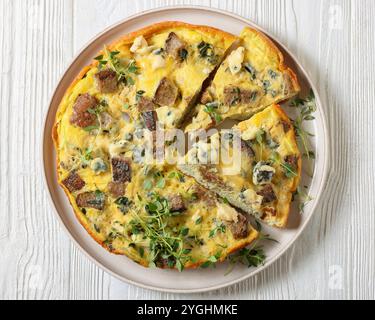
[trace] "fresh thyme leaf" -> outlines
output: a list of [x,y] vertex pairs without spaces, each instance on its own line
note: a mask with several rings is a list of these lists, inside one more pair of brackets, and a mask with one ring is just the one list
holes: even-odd
[[200,217],[195,220],[195,225],[197,225],[201,224],[202,220],[202,217]]
[[217,232],[221,231],[219,232],[224,233],[226,232],[226,227],[222,222],[221,224],[217,226],[209,232],[209,238],[210,238],[214,237],[217,233]]
[[202,264],[201,263],[200,268],[207,268],[211,266],[215,266],[215,263],[218,262],[218,261],[221,256],[221,252],[217,252],[216,254],[208,257],[206,261]]
[[97,125],[91,125],[93,126],[88,126],[83,128],[84,131],[90,132],[94,130],[99,129],[99,126]]
[[127,71],[130,73],[136,73],[138,72],[138,68],[136,64],[135,60],[131,60],[127,68]]
[[93,159],[92,153],[92,149],[90,148],[85,148],[84,152],[81,151],[80,154],[81,162],[87,165],[89,164],[89,161]]
[[213,262],[211,263],[216,263],[217,262],[217,258],[214,256],[210,256],[208,259],[208,261]]
[[190,251],[183,248],[184,240],[184,235],[189,233],[189,229],[184,227],[180,230],[168,227],[166,219],[174,216],[170,211],[167,199],[163,198],[156,194],[153,194],[151,201],[145,204],[145,210],[148,215],[144,216],[144,215],[136,212],[132,212],[134,219],[129,223],[135,231],[143,233],[143,238],[149,240],[149,263],[162,264],[167,264],[170,268],[175,267],[180,271],[182,271],[186,262],[192,258],[189,255]]
[[175,172],[171,172],[168,177],[169,178],[175,178],[181,182],[184,182],[185,180],[184,176],[179,172],[177,171],[173,171]]
[[263,146],[265,135],[265,131],[262,129],[260,129],[256,134],[256,140],[260,147],[260,157],[259,155],[260,159],[258,160],[262,160],[263,158]]
[[103,55],[100,55],[94,58],[94,59],[98,61],[99,63],[99,69],[100,69],[107,64],[107,60],[105,60],[103,59]]
[[313,198],[309,195],[300,187],[298,187],[296,193],[298,197],[299,202],[298,207],[300,211],[301,215],[304,211],[304,209],[307,203],[313,200]]
[[212,263],[209,261],[208,261],[204,262],[204,263],[200,265],[200,268],[204,269],[209,267]]
[[298,175],[295,171],[295,169],[291,164],[284,162],[280,160],[280,156],[275,150],[271,155],[270,160],[271,158],[271,161],[278,164],[284,169],[284,173],[287,178],[292,178],[297,176]]
[[223,203],[228,204],[229,202],[227,198],[225,197],[222,198],[223,202]]
[[316,118],[312,115],[316,110],[315,96],[311,89],[310,92],[306,99],[303,99],[299,97],[294,99],[290,104],[291,107],[299,108],[299,114],[293,122],[295,131],[299,141],[302,146],[304,150],[304,154],[305,154],[308,160],[314,159],[316,157],[311,157],[311,152],[309,147],[308,136],[313,136],[312,134],[305,130],[303,125],[305,121],[310,121]]
[[160,178],[156,185],[157,188],[164,188],[165,186],[165,180],[164,178]]
[[184,268],[184,266],[180,260],[177,260],[176,263],[176,267],[180,273],[181,272],[182,272]]
[[99,61],[100,66],[105,65],[110,68],[116,72],[118,81],[121,82],[125,83],[125,85],[133,85],[134,83],[134,79],[129,75],[131,74],[135,74],[138,72],[138,68],[134,60],[130,60],[126,66],[124,64],[118,57],[118,56],[120,52],[118,51],[114,51],[110,52],[107,48],[104,49],[106,57],[107,55],[108,61],[102,60],[103,58]]
[[209,114],[212,119],[217,123],[220,123],[222,120],[222,116],[217,113],[218,103],[216,102],[210,102],[212,103],[207,103],[205,106],[204,111]]
[[139,247],[138,250],[141,257],[145,256],[144,255],[144,248],[143,247]]
[[283,163],[281,164],[284,169],[285,176],[288,178],[292,178],[296,176],[297,176],[297,174],[294,170],[293,166],[287,163]]
[[183,237],[188,235],[189,231],[189,228],[185,227],[183,227],[180,232],[181,236],[183,236]]
[[128,76],[125,76],[125,80],[126,84],[130,86],[135,84],[135,83],[132,77]]
[[91,114],[96,114],[96,113],[95,109],[91,108],[87,109],[87,112]]
[[152,181],[150,179],[146,179],[143,184],[143,188],[146,190],[150,190],[151,189],[153,185],[152,186]]
[[112,61],[115,57],[116,56],[121,52],[117,51],[113,51],[111,53],[110,51],[110,56],[109,56],[111,60],[112,58]]

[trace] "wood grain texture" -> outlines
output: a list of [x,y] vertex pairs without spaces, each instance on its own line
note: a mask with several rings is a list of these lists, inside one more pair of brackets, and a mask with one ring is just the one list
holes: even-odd
[[[375,28],[375,3],[371,0],[358,1],[342,0],[259,0],[153,1],[33,0],[0,0],[0,46],[2,61],[0,65],[0,97],[1,101],[0,140],[0,299],[7,299],[199,299],[203,298],[264,299],[375,299],[375,207],[374,202],[375,186],[373,133],[375,116],[372,110],[375,99],[375,43],[373,35]],[[227,10],[249,18],[275,35],[292,50],[309,72],[321,95],[331,136],[331,169],[323,200],[312,220],[301,237],[283,257],[265,271],[247,281],[225,289],[203,294],[178,295],[154,292],[125,284],[110,276],[90,262],[68,239],[54,217],[43,186],[40,156],[41,130],[50,95],[60,75],[75,53],[90,39],[105,28],[126,16],[148,9],[177,4],[189,4],[204,5]]]

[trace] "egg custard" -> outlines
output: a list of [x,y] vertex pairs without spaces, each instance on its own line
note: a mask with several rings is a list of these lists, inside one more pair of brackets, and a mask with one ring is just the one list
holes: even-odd
[[[296,94],[300,88],[293,72],[284,66],[281,54],[267,38],[253,29],[245,28],[240,38],[213,28],[177,22],[164,22],[133,32],[102,50],[91,65],[83,69],[64,95],[56,115],[53,136],[57,153],[57,173],[59,182],[66,193],[80,223],[95,240],[110,252],[125,255],[143,266],[178,269],[193,268],[225,260],[232,253],[248,245],[258,238],[259,232],[252,227],[246,212],[251,214],[271,225],[284,228],[287,220],[292,194],[298,184],[301,168],[301,157],[295,141],[293,126],[280,107],[271,103],[284,100]],[[236,126],[232,130],[240,135],[241,167],[239,173],[226,175],[222,164],[208,166],[201,164],[172,165],[167,161],[153,161],[158,151],[151,147],[160,126],[163,130],[180,128],[192,108],[196,107],[197,97],[205,104],[198,105],[198,114],[186,128],[207,128],[227,118],[245,119],[268,106],[273,105]],[[233,132],[213,135],[211,141],[220,138],[228,139],[229,152],[233,154]],[[200,150],[198,146],[188,152],[187,157]],[[208,79],[213,79],[206,90],[204,82]],[[205,148],[213,147],[208,143]]]
[[213,193],[198,185],[195,180],[178,172],[176,168],[165,163],[149,164],[144,160],[147,156],[145,131],[152,134],[156,130],[157,121],[167,128],[177,127],[193,104],[203,82],[221,61],[226,51],[237,38],[229,34],[213,28],[176,22],[165,22],[131,33],[103,50],[91,65],[83,69],[64,95],[56,115],[53,136],[57,153],[57,168],[58,180],[68,197],[79,221],[93,238],[106,249],[114,253],[125,255],[143,266],[184,269],[224,260],[229,254],[253,242],[259,234],[251,225],[248,218]]
[[[238,148],[241,159],[238,168],[220,158],[217,164],[201,164],[200,153],[210,157],[217,151],[214,142],[218,137],[219,133],[210,137],[211,143],[196,144],[186,155],[190,161],[178,166],[182,172],[195,178],[197,182],[216,193],[234,206],[250,214],[272,226],[285,227],[287,223],[292,196],[299,183],[301,171],[301,155],[296,143],[293,125],[279,105],[273,105],[258,113],[248,120],[244,121],[233,127],[232,131],[221,133],[221,139],[228,140],[229,155],[234,155],[234,148]],[[238,135],[238,144],[234,145],[234,135]],[[191,164],[195,160],[195,164]]]
[[238,47],[229,54],[219,68],[210,86],[206,89],[201,98],[201,103],[197,106],[195,111],[196,115],[186,127],[186,131],[190,131],[214,126],[226,119],[244,120],[268,106],[288,99],[298,94],[300,88],[296,76],[292,70],[285,66],[283,55],[270,39],[260,32],[247,26],[241,33]]

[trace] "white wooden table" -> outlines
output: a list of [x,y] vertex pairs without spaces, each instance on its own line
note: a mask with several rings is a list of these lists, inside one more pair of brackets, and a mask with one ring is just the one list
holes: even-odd
[[[340,299],[375,298],[375,169],[374,117],[375,89],[375,0],[313,0],[193,1],[47,0],[0,0],[0,99],[1,103],[0,130],[0,299],[157,299],[200,298],[235,299]],[[41,129],[49,98],[61,74],[77,51],[91,38],[108,26],[130,15],[147,9],[177,4],[196,4],[224,9],[241,15],[254,21],[281,39],[296,55],[310,73],[320,92],[327,116],[331,139],[332,165],[328,185],[322,203],[302,236],[284,256],[268,269],[253,278],[227,289],[199,295],[179,295],[153,292],[122,283],[95,266],[72,244],[55,219],[44,188],[40,155]]]

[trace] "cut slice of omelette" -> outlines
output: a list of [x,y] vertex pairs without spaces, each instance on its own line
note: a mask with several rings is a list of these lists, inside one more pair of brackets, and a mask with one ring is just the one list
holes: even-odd
[[[131,110],[135,108],[135,113],[142,112],[153,112],[152,117],[145,120],[146,126],[154,126],[156,120],[166,128],[178,127],[188,112],[194,105],[202,87],[204,81],[221,62],[226,51],[238,37],[213,28],[204,26],[195,26],[180,22],[164,22],[132,33],[109,47],[99,61],[99,65],[103,68],[116,69],[117,62],[123,70],[123,82],[131,81],[124,88],[117,91],[115,96],[121,108],[125,103]],[[129,55],[133,62],[131,66],[121,63],[123,59],[129,59]],[[112,63],[111,55],[114,59],[114,63]]]
[[237,48],[229,54],[219,68],[211,84],[202,96],[201,103],[196,108],[196,115],[185,129],[189,131],[211,127],[226,119],[244,120],[268,106],[288,99],[296,95],[300,89],[296,76],[292,70],[285,66],[283,56],[279,49],[275,46],[271,40],[262,33],[247,26],[240,35],[241,42]]
[[[285,227],[287,222],[293,193],[296,189],[300,180],[301,168],[301,156],[297,146],[293,126],[288,117],[278,105],[273,105],[249,119],[240,123],[231,131],[213,135],[210,143],[198,143],[186,154],[186,162],[177,167],[184,173],[193,177],[203,186],[216,193],[221,197],[227,199],[229,203],[258,218],[270,225],[278,227]],[[218,153],[217,147],[219,138],[227,142],[229,158],[234,155],[232,162],[223,160],[223,153]],[[235,146],[234,134],[241,138]],[[211,162],[219,154],[217,164]]]
[[147,136],[153,138],[157,120],[167,127],[176,127],[192,103],[204,80],[220,61],[225,51],[236,38],[216,29],[173,22],[166,22],[134,32],[106,48],[95,58],[96,62],[84,69],[68,89],[57,112],[53,135],[57,156],[57,169],[58,179],[69,199],[78,219],[92,237],[105,248],[114,253],[126,255],[142,265],[181,269],[196,267],[208,261],[223,261],[228,254],[251,243],[258,236],[246,217],[235,210],[214,194],[199,186],[192,178],[184,177],[171,166],[149,164],[148,157],[153,157],[153,152],[148,149]]

